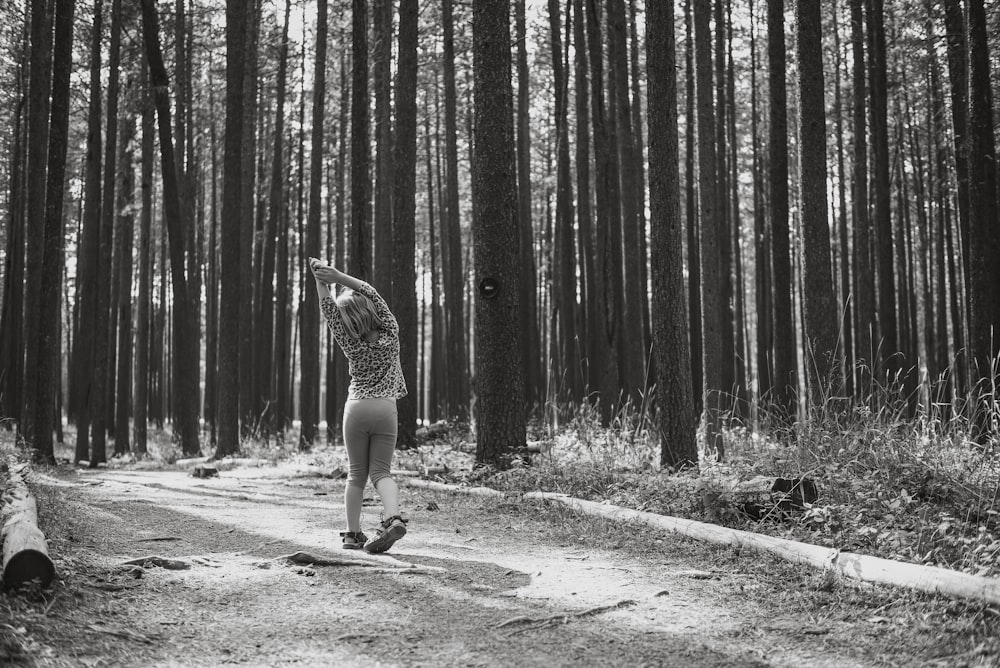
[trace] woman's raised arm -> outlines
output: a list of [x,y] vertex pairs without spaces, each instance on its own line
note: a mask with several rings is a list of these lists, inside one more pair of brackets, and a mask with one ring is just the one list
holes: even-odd
[[338,284],[353,290],[359,290],[362,286],[362,281],[331,266],[324,263],[320,260],[316,258],[309,258],[309,264],[314,276],[320,281],[326,284]]

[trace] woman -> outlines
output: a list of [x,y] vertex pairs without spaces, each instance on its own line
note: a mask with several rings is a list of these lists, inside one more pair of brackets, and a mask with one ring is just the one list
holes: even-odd
[[[362,549],[372,553],[385,552],[406,533],[406,521],[400,516],[397,484],[390,476],[390,466],[397,438],[397,417],[396,400],[407,394],[399,356],[400,347],[398,323],[381,296],[372,286],[312,257],[308,261],[313,274],[322,312],[335,339],[349,361],[350,383],[343,416],[343,436],[349,460],[349,474],[344,498],[348,531],[341,533],[344,549]],[[361,530],[360,521],[365,483],[369,476],[383,503],[385,519],[377,530],[377,535],[369,539]],[[345,288],[335,300],[331,288],[335,283]]]

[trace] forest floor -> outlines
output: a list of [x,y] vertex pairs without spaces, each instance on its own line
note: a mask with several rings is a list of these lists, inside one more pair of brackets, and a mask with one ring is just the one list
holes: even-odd
[[[402,505],[410,519],[409,532],[386,556],[369,556],[341,549],[343,479],[328,467],[299,463],[223,470],[217,478],[194,478],[186,471],[137,465],[84,471],[67,465],[35,470],[29,483],[40,504],[40,520],[59,574],[49,590],[0,595],[0,666],[337,666],[342,665],[403,666],[1000,666],[997,612],[985,606],[891,588],[844,582],[776,559],[590,518],[542,503],[488,499],[410,487],[401,481]],[[363,519],[366,530],[378,524],[379,506],[368,501]],[[154,566],[153,555],[183,561],[183,570]],[[280,558],[296,552],[308,553],[312,566]],[[124,563],[144,559],[143,567]]]

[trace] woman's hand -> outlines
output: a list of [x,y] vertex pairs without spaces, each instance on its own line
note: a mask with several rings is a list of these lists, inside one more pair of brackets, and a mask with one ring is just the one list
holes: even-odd
[[338,282],[341,272],[323,262],[316,258],[309,258],[309,265],[312,272],[317,281],[326,285],[330,285]]

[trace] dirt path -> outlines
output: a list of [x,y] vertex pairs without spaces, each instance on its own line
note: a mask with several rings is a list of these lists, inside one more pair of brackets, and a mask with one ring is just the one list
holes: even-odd
[[[78,472],[65,468],[34,475],[42,517],[61,579],[52,598],[0,601],[0,664],[51,666],[336,666],[340,665],[401,666],[748,666],[997,665],[997,646],[983,612],[885,589],[841,584],[770,559],[644,533],[548,508],[402,487],[402,504],[410,518],[410,533],[380,562],[390,567],[294,565],[274,558],[298,551],[338,559],[358,554],[340,549],[343,481],[269,468],[226,471],[219,478],[197,479],[178,471],[103,470]],[[188,560],[190,569],[122,567],[124,561],[154,555]],[[378,523],[378,507],[365,508],[365,527]],[[424,567],[425,571],[398,570],[396,560]]]

